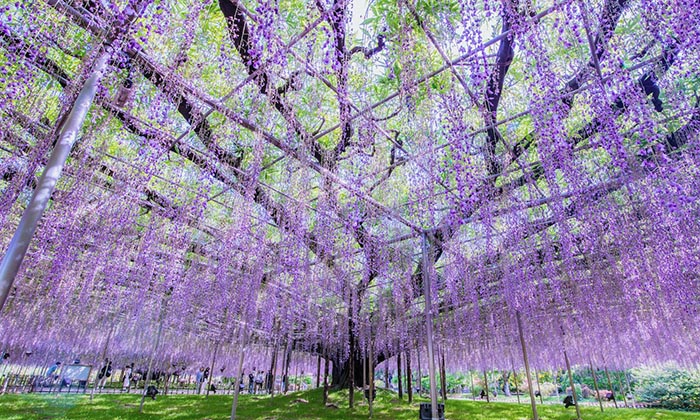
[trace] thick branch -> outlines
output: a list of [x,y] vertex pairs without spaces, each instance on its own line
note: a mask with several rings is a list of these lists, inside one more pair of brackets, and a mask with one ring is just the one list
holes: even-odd
[[362,46],[356,46],[351,49],[349,55],[351,56],[357,53],[362,52],[365,58],[368,59],[380,52],[384,49],[385,45],[385,37],[383,34],[379,34],[377,40],[377,46],[373,48]]
[[296,117],[293,110],[282,97],[293,84],[291,79],[298,76],[291,76],[287,88],[283,86],[277,89],[270,89],[270,78],[266,71],[262,70],[259,66],[259,58],[253,55],[251,40],[251,32],[243,9],[238,0],[219,0],[219,7],[226,20],[229,35],[246,68],[248,75],[252,77],[262,94],[267,96],[274,107],[285,119],[292,128],[301,138],[316,160],[322,165],[326,165],[326,156],[320,145],[306,131]]
[[[503,141],[499,132],[495,124],[497,120],[497,112],[502,93],[505,77],[512,62],[514,57],[513,40],[514,36],[511,34],[501,40],[496,57],[496,61],[486,89],[486,98],[485,103],[486,107],[485,124],[487,127],[487,138],[485,157],[487,164],[487,170],[489,175],[494,175],[500,172],[500,168],[496,156],[496,146],[499,141]],[[503,6],[502,27],[502,34],[510,32],[512,27],[514,17],[518,3],[519,2],[515,1],[509,6],[506,1]]]

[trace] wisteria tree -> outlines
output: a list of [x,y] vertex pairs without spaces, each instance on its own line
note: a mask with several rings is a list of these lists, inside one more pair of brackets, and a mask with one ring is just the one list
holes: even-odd
[[[37,359],[59,352],[98,359],[106,352],[124,360],[155,355],[159,365],[207,361],[217,349],[222,364],[235,366],[239,350],[255,363],[288,369],[293,349],[333,361],[333,384],[354,389],[373,366],[396,356],[419,362],[430,322],[440,356],[453,368],[504,368],[522,364],[519,347],[527,342],[533,365],[546,368],[572,360],[621,367],[662,359],[697,363],[698,303],[698,173],[700,6],[692,0],[471,1],[236,1],[87,1],[0,2],[0,142],[0,241],[6,250],[84,86],[99,73],[95,97],[2,311],[1,346],[34,349]],[[426,312],[426,285],[431,307]]]

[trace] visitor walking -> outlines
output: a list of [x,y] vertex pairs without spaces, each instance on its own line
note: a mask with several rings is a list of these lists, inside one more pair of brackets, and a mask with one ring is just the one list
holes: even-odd
[[111,377],[112,371],[112,363],[107,357],[104,363],[98,374],[98,380],[96,386],[98,388],[102,391],[109,377]]
[[201,395],[202,391],[202,386],[204,382],[204,368],[200,367],[199,371],[197,371],[195,379],[196,379],[196,393]]
[[57,361],[51,366],[50,366],[46,373],[46,377],[45,378],[46,382],[52,385],[54,380],[56,380],[58,376],[57,372],[61,365],[61,361]]
[[3,382],[2,389],[0,392],[0,394],[5,394],[9,383],[10,375],[11,377],[10,372],[7,372],[7,369],[9,369],[9,361],[10,355],[7,351],[2,353],[2,358],[0,358],[0,364],[3,364],[3,375],[5,375],[5,379]]
[[255,366],[252,371],[249,373],[248,377],[249,381],[248,386],[248,391],[249,395],[254,393],[255,379],[254,371],[255,373]]
[[131,384],[132,372],[133,368],[133,364],[131,365],[127,365],[124,370],[122,374],[123,375],[122,382],[122,392],[129,392]]
[[264,373],[261,369],[260,371],[258,371],[255,377],[255,393],[257,394],[258,392],[263,393]]

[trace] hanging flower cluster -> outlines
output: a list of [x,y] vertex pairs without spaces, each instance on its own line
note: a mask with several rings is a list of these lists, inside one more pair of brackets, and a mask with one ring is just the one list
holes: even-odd
[[[246,366],[293,369],[309,372],[316,368],[316,354],[332,361],[339,372],[372,356],[375,365],[413,348],[409,358],[419,365],[425,343],[424,280],[431,278],[435,340],[450,369],[503,368],[520,365],[516,312],[521,314],[532,363],[542,369],[563,365],[563,350],[575,361],[618,367],[670,360],[693,365],[699,358],[698,335],[700,203],[698,179],[700,9],[691,1],[560,1],[539,9],[528,2],[459,1],[429,8],[422,3],[375,0],[361,26],[354,26],[350,2],[342,0],[299,2],[220,0],[216,2],[170,0],[163,2],[17,2],[0,9],[0,245],[6,250],[56,139],[99,50],[110,48],[109,68],[0,317],[0,348],[31,351],[35,362],[75,356],[98,363],[105,351],[121,365],[155,356],[159,370],[206,365],[217,348],[217,363],[231,376],[243,348]],[[130,19],[143,6],[143,12],[123,34],[108,29]],[[431,245],[427,254],[420,247],[424,232]]]

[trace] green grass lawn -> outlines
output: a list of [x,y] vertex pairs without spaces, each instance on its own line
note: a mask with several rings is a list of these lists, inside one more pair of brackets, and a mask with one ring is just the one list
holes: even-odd
[[[143,414],[138,413],[140,396],[134,394],[118,395],[97,395],[92,403],[87,395],[0,395],[0,418],[5,419],[128,419],[187,419],[208,420],[229,419],[232,395],[212,395],[208,397],[192,395],[159,396],[156,401],[147,400]],[[330,419],[367,419],[368,407],[365,401],[358,402],[354,410],[347,409],[347,391],[331,394],[330,401],[338,405],[339,409],[322,407],[322,390],[312,390],[272,398],[262,397],[241,396],[238,414],[239,419],[279,420],[302,419],[307,420]],[[530,405],[524,404],[475,402],[463,400],[448,400],[446,420],[483,420],[526,419],[531,418]],[[584,420],[607,419],[638,420],[657,419],[700,419],[700,413],[687,413],[650,409],[607,409],[602,415],[597,407],[581,407]],[[379,390],[373,418],[384,420],[418,419],[418,405],[397,401],[395,393]],[[575,418],[574,408],[566,410],[561,406],[538,406],[541,420],[570,420]],[[298,398],[305,398],[309,403],[293,402]]]

